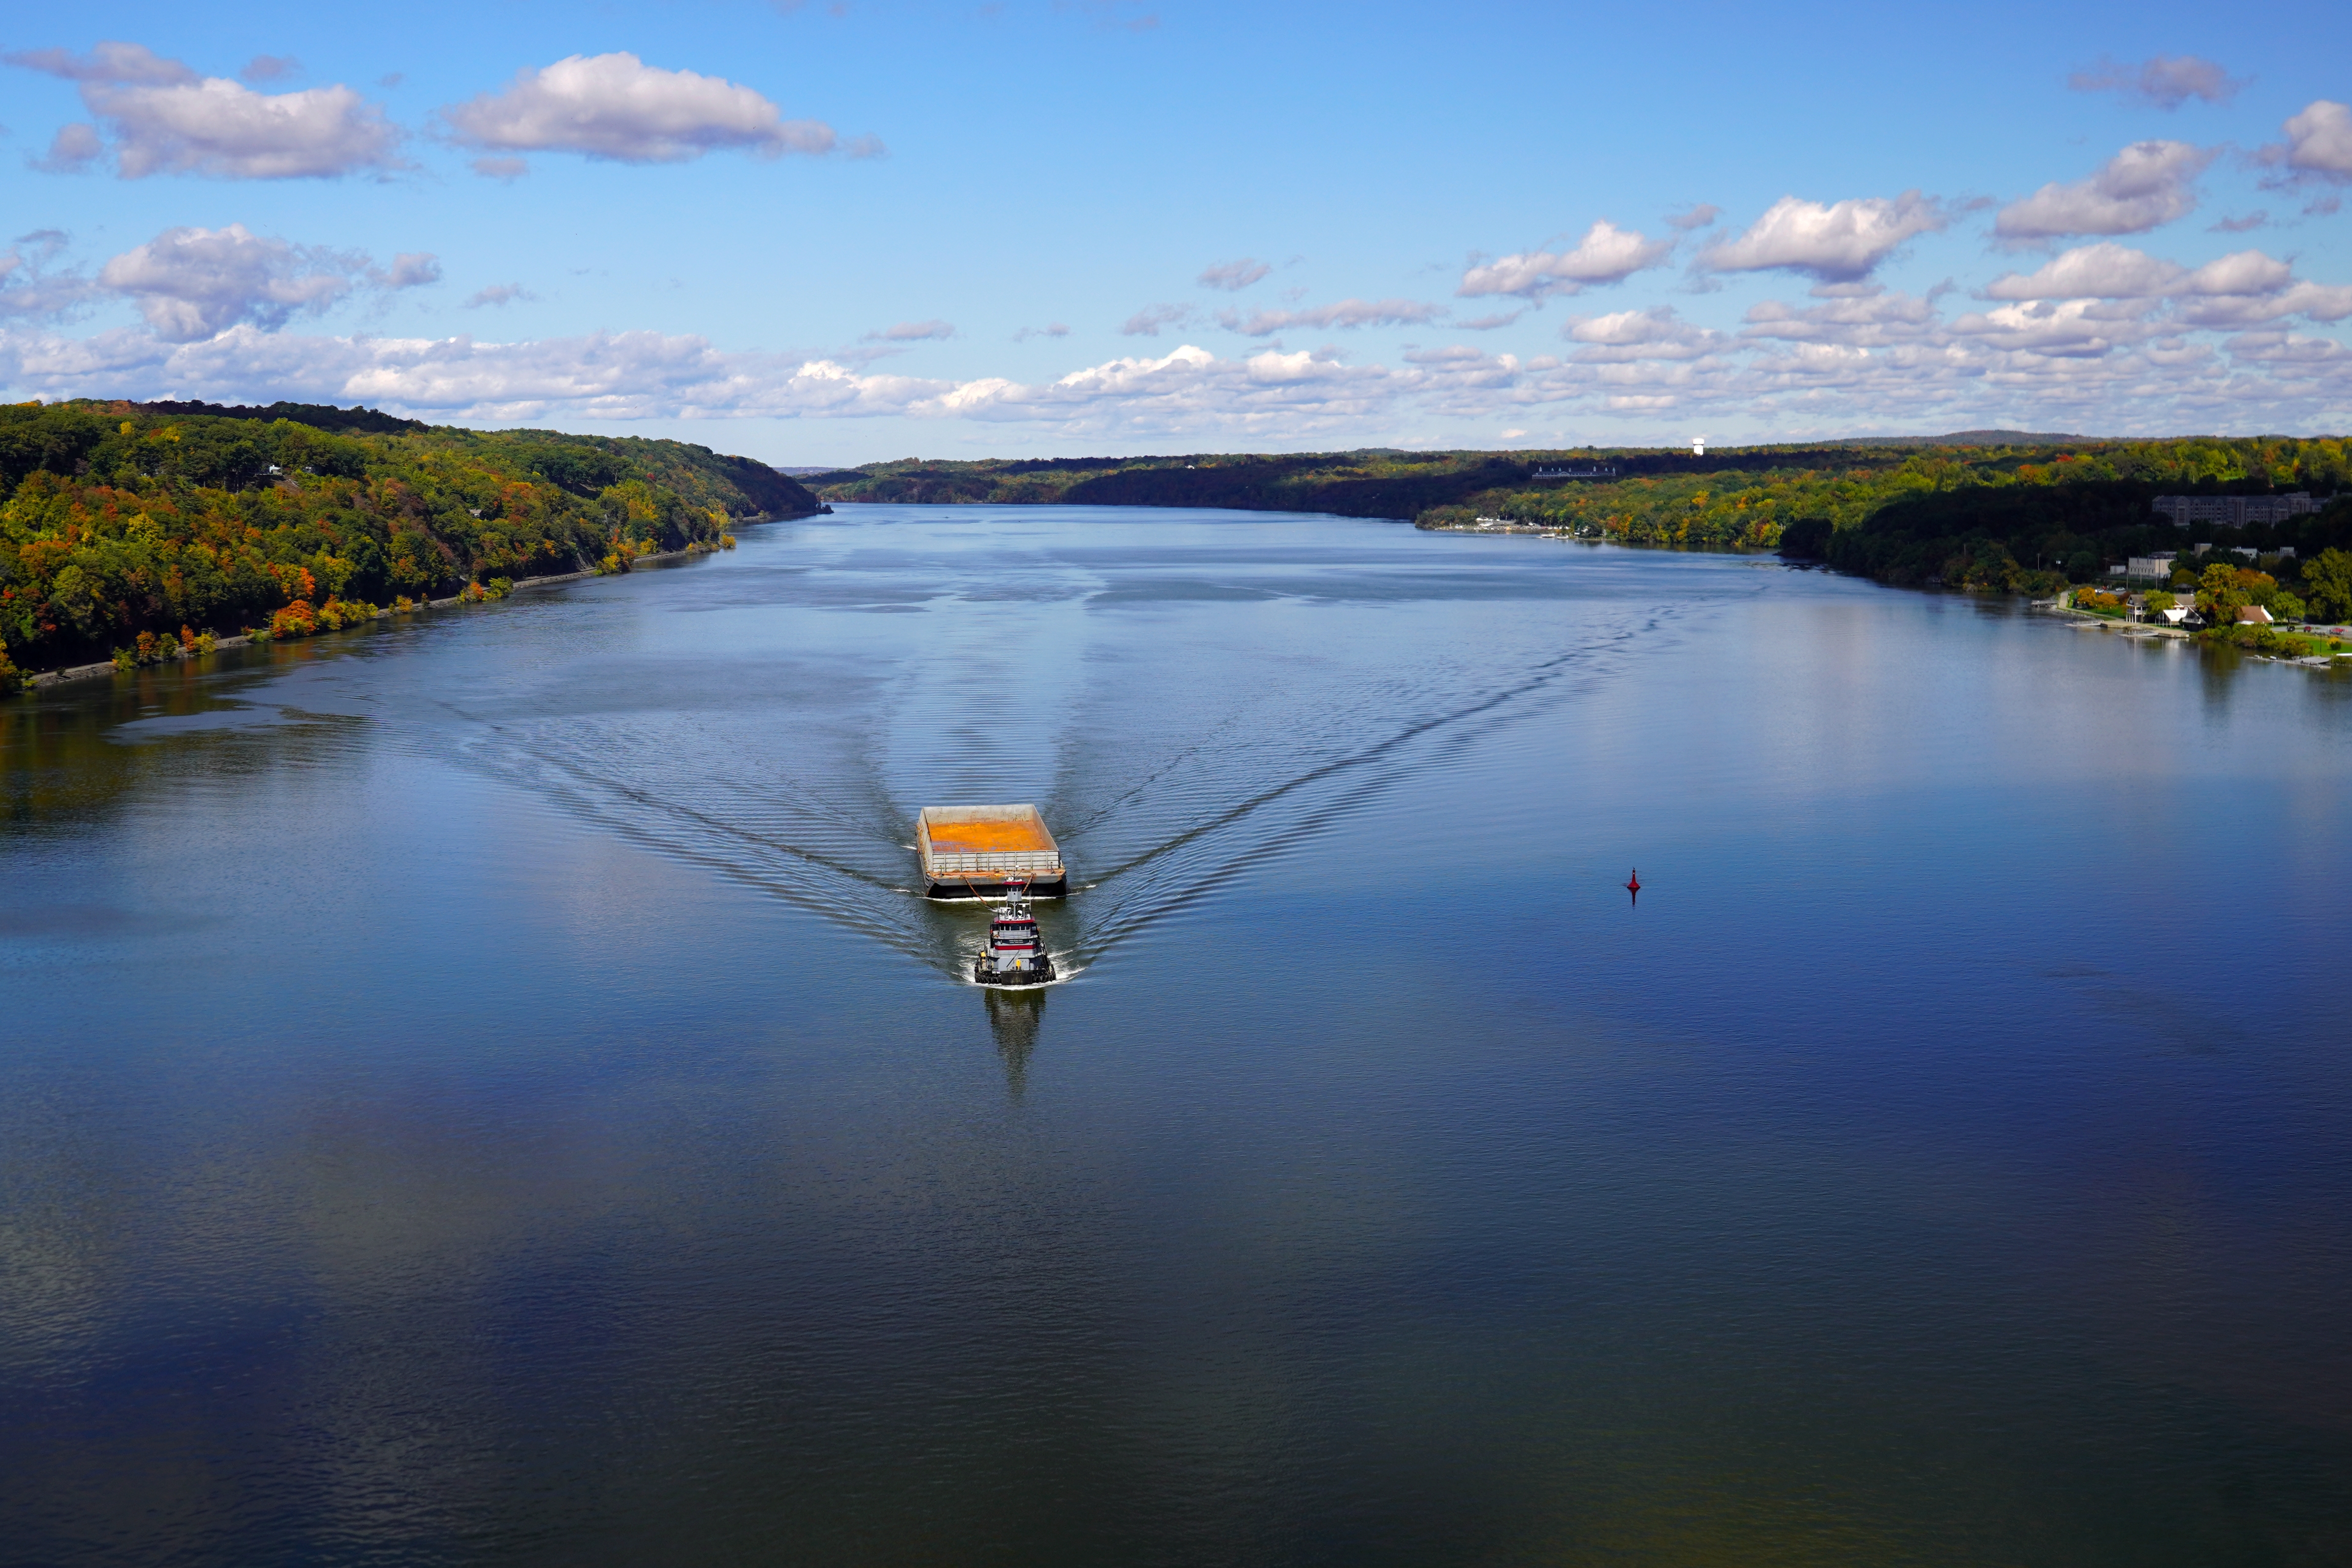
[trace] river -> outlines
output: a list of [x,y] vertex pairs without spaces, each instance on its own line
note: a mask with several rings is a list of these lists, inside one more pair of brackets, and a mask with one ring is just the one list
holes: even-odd
[[[1202,511],[868,506],[746,531],[736,552],[0,704],[5,879],[0,889],[0,1557],[20,1563],[2272,1563],[2352,1558],[2351,677],[2076,629],[2008,603],[1906,593],[1762,560],[1433,534],[1372,521]],[[984,918],[917,897],[911,818],[924,804],[1036,802],[1069,856],[1074,895],[1044,916],[1066,983],[1013,1000],[961,982]]]

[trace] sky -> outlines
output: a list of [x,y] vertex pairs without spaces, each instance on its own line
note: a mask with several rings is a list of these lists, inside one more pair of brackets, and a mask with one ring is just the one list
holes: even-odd
[[1180,0],[672,0],[669,4],[419,0],[400,7],[125,3],[97,10],[11,8],[0,51],[0,394],[14,401],[85,396],[363,404],[436,422],[681,437],[789,466],[945,458],[1743,442],[2004,427],[2101,435],[2341,433],[2352,425],[2352,7],[2335,5],[1224,5]]

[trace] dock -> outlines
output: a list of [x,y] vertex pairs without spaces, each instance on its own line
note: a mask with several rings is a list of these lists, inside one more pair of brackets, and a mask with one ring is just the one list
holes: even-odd
[[917,818],[917,847],[929,897],[945,899],[987,897],[1001,894],[1014,884],[1027,884],[1033,897],[1066,897],[1067,876],[1059,847],[1035,805],[925,806]]

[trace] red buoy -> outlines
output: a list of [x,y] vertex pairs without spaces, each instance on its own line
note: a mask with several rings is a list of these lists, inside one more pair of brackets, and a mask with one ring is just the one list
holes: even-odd
[[1630,876],[1628,882],[1624,885],[1631,895],[1636,900],[1641,889],[1641,885],[1638,879],[1638,871],[1636,868]]

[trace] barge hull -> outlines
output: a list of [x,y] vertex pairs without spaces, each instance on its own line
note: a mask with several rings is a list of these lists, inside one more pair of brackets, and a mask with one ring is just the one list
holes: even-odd
[[1034,898],[1066,897],[1067,875],[1057,845],[1034,804],[923,808],[918,819],[917,846],[929,897],[941,899],[982,898],[1001,895],[1015,885],[1025,885]]

